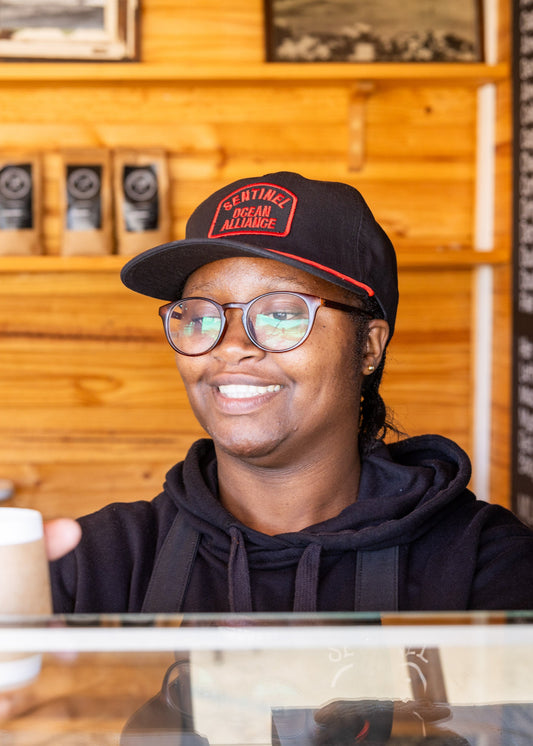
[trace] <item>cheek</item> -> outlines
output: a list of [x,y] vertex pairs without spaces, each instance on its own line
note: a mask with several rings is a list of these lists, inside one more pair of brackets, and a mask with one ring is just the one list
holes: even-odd
[[185,387],[187,393],[190,398],[193,393],[193,384],[199,380],[201,373],[202,365],[198,362],[199,358],[190,358],[177,354],[176,355],[175,360],[177,369]]
[[315,358],[313,373],[316,378],[320,395],[330,398],[330,406],[338,412],[344,408],[350,412],[359,411],[362,380],[361,363],[363,356],[363,351],[359,349],[356,332],[351,323],[347,330],[344,325],[338,330],[325,329],[319,340],[320,352]]
[[304,355],[302,345],[302,355],[300,360],[294,362],[293,371],[295,380],[306,384],[305,389],[307,395],[317,397],[317,400],[331,399],[330,406],[334,407],[336,399],[346,403],[354,391],[359,389],[359,378],[357,374],[353,344],[343,343],[339,344],[330,329],[327,335],[317,335],[313,345],[312,354]]
[[339,375],[339,369],[341,378],[353,380],[360,368],[357,367],[357,361],[362,359],[363,352],[357,349],[360,344],[358,337],[358,330],[350,319],[340,318],[334,326],[324,324],[313,330],[317,332],[313,341],[316,342],[315,361],[316,365],[323,366],[324,370],[329,370],[334,375]]
[[187,358],[177,354],[176,357],[176,365],[180,376],[183,383],[189,404],[199,424],[206,430],[208,430],[205,390],[202,394],[202,387],[198,385],[201,377],[201,367],[198,363],[198,358]]

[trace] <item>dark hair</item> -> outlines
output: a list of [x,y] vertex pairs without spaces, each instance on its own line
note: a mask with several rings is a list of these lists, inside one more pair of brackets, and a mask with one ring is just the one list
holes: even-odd
[[[398,437],[405,435],[395,424],[392,412],[387,407],[379,392],[385,366],[386,352],[384,350],[380,363],[372,374],[364,377],[361,392],[361,398],[358,442],[360,455],[368,455],[389,433],[393,433]],[[357,356],[360,366],[360,357],[366,341],[368,330],[368,321],[364,321],[358,325],[357,346]],[[379,305],[374,299],[369,297],[365,302],[363,308],[372,315],[372,318],[383,318],[383,314]]]

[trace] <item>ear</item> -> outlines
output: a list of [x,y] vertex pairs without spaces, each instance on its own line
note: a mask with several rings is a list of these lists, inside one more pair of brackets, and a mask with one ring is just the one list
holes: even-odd
[[362,375],[371,375],[379,365],[383,356],[389,336],[389,325],[385,320],[379,319],[371,319],[368,325],[368,333],[365,351],[363,357],[363,362]]

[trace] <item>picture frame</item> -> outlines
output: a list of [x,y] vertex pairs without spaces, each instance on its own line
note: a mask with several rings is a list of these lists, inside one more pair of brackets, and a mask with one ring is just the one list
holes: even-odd
[[375,0],[264,0],[265,20],[266,62],[357,62],[362,63],[385,62],[456,62],[467,63],[483,61],[482,0]]
[[0,59],[6,61],[16,60],[25,61],[130,61],[139,59],[139,0],[50,0],[46,2],[39,0],[0,0]]

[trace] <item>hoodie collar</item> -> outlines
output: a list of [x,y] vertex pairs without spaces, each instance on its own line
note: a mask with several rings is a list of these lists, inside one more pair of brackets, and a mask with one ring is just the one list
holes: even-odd
[[228,565],[229,609],[236,612],[252,612],[252,594],[250,584],[250,565],[256,568],[296,565],[294,610],[300,612],[315,611],[321,555],[324,551],[353,551],[384,548],[409,543],[436,523],[451,501],[464,494],[471,472],[469,458],[456,444],[440,436],[419,436],[391,445],[378,444],[370,456],[363,458],[359,492],[356,500],[336,517],[298,532],[269,536],[253,530],[238,522],[219,502],[214,446],[210,440],[197,441],[191,448],[184,462],[176,465],[167,475],[165,489],[188,522],[200,533],[205,549]]

